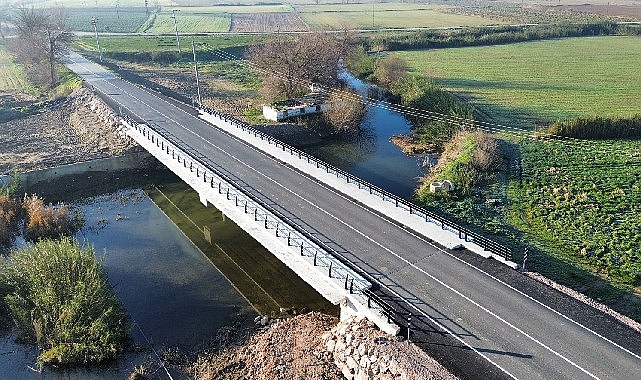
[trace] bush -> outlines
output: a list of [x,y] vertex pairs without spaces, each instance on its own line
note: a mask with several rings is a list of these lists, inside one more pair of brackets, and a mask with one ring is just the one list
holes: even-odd
[[19,229],[19,221],[21,218],[21,209],[19,203],[7,195],[0,194],[0,247],[5,247],[10,246],[17,234]]
[[58,238],[64,235],[70,235],[79,229],[83,222],[81,216],[77,213],[72,212],[69,207],[63,204],[59,204],[56,206],[45,206],[42,198],[33,195],[24,197],[23,204],[26,219],[24,231],[24,235],[27,240],[34,241],[39,239]]
[[98,362],[113,358],[123,350],[128,340],[128,326],[124,310],[108,282],[102,266],[89,246],[79,246],[73,239],[65,238],[59,241],[43,240],[12,253],[10,263],[5,266],[0,274],[0,285],[10,289],[5,299],[12,316],[25,335],[33,339],[42,350],[37,362],[65,364]]

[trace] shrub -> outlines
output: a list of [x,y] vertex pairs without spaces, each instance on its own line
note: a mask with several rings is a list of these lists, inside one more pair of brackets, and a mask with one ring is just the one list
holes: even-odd
[[76,231],[82,224],[82,217],[77,213],[72,212],[69,207],[63,204],[59,204],[56,206],[45,206],[42,198],[33,195],[24,197],[23,204],[26,220],[24,234],[26,239],[32,241],[49,238],[58,238],[64,235],[70,235]]
[[0,194],[0,247],[10,246],[18,232],[19,222],[21,215],[19,203],[7,195]]
[[577,118],[565,121],[558,121],[549,126],[546,132],[553,135],[584,139],[602,139],[625,138],[636,138],[641,137],[641,113],[629,118],[615,118],[615,119],[597,116],[589,118]]
[[12,253],[10,263],[3,268],[0,278],[4,286],[10,289],[9,294],[4,297],[13,318],[26,335],[34,340],[42,350],[37,361],[41,364],[48,363],[66,364],[98,362],[113,358],[123,350],[128,340],[128,327],[124,310],[109,284],[101,264],[94,256],[92,249],[88,246],[79,246],[73,239],[65,238],[59,241],[43,240]]

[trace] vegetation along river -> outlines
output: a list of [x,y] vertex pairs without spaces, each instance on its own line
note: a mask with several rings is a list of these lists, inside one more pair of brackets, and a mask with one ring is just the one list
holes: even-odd
[[[33,346],[16,343],[15,334],[0,333],[0,379],[103,379],[126,378],[135,366],[144,364],[156,374],[152,378],[169,378],[158,357],[166,359],[169,353],[193,354],[197,350],[205,348],[214,340],[219,329],[239,322],[252,323],[257,314],[278,315],[282,307],[293,311],[318,310],[336,314],[337,310],[257,242],[213,207],[206,208],[199,202],[197,194],[171,173],[161,172],[144,186],[123,187],[100,194],[71,199],[58,199],[60,195],[46,196],[45,201],[62,200],[81,209],[85,218],[85,226],[77,235],[78,240],[89,242],[102,260],[110,281],[131,318],[133,342],[137,348],[114,363],[87,369],[61,369],[45,368],[42,373],[35,372],[36,351]],[[168,369],[175,380],[185,375],[175,368]]]
[[[389,141],[393,135],[410,133],[411,123],[399,112],[388,109],[382,101],[366,107],[366,111],[358,132],[348,133],[341,137],[315,146],[302,148],[308,153],[321,158],[331,164],[360,178],[405,199],[411,199],[418,184],[418,180],[426,174],[426,169],[423,164],[425,160],[423,157],[411,157],[404,154],[399,148]],[[341,78],[347,82],[348,86],[356,91],[361,95],[366,96],[370,85],[343,71]]]

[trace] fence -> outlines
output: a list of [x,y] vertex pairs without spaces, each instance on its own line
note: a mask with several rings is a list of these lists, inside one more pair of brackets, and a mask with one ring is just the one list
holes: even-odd
[[425,209],[361,179],[312,156],[281,141],[255,129],[248,124],[233,117],[204,106],[202,110],[227,122],[236,127],[280,148],[284,151],[320,168],[331,174],[335,174],[337,178],[345,180],[349,184],[354,184],[360,189],[366,190],[371,194],[380,197],[384,201],[391,202],[398,208],[408,211],[412,215],[416,215],[428,222],[439,225],[444,230],[448,230],[458,235],[459,239],[473,242],[484,249],[511,262],[512,258],[511,249],[499,243],[430,211]]

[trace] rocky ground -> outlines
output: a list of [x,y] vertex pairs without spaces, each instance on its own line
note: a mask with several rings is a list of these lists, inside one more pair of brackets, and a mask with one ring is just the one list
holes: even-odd
[[213,353],[203,354],[191,368],[192,376],[199,380],[222,379],[234,380],[309,379],[319,380],[358,379],[388,380],[399,379],[456,379],[433,359],[413,344],[401,341],[380,331],[369,321],[362,319],[351,319],[340,323],[333,317],[313,312],[287,319],[273,321],[242,344]]

